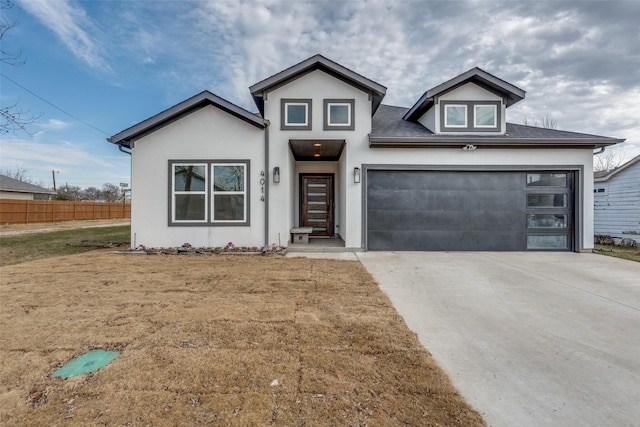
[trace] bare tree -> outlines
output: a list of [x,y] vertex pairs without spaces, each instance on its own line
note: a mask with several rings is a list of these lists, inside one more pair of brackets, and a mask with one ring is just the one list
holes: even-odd
[[28,183],[32,183],[32,180],[28,176],[28,170],[24,168],[18,166],[13,169],[6,168],[1,171],[0,170],[0,174],[22,182]]
[[550,116],[546,115],[538,119],[531,119],[527,117],[524,117],[523,121],[523,125],[543,128],[552,129],[556,129],[558,124],[557,121]]
[[606,150],[594,156],[594,172],[604,171],[605,172],[611,171],[619,167],[625,163],[626,156],[626,152],[624,148],[620,149],[616,149]]
[[[9,133],[14,133],[21,131],[29,135],[34,134],[28,130],[28,126],[38,121],[42,114],[35,115],[28,110],[24,110],[16,103],[11,105],[0,107],[0,133],[4,134]],[[12,28],[16,27],[18,23],[17,19],[11,20],[6,16],[6,12],[12,8],[14,4],[13,0],[0,0],[0,10],[1,14],[0,23],[0,42],[2,42],[7,34]],[[0,63],[15,66],[23,65],[25,62],[22,58],[22,51],[16,53],[5,50],[3,43],[0,43]]]

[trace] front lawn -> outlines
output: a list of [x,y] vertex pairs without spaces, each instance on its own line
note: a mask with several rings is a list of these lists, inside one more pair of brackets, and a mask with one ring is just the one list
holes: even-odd
[[[95,251],[83,254],[57,257],[0,267],[0,424],[9,426],[42,425],[111,425],[366,426],[484,425],[480,415],[466,403],[394,309],[389,300],[359,262],[244,255],[118,255],[110,251]],[[68,379],[53,377],[54,371],[77,355],[96,348],[122,350],[121,355],[99,371]]]
[[57,231],[28,234],[22,234],[11,236],[0,236],[0,266],[15,264],[27,261],[62,255],[81,253],[105,247],[128,246],[130,239],[130,226],[122,226],[70,229]]
[[626,247],[606,245],[602,245],[596,244],[595,247],[597,253],[600,254],[633,261],[640,262],[640,248],[636,247]]

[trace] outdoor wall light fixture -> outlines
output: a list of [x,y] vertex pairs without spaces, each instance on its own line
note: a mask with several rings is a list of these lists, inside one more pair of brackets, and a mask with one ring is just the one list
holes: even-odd
[[356,167],[354,169],[354,183],[360,183],[361,181],[361,173],[360,168]]
[[477,149],[476,145],[468,144],[463,147],[463,150],[468,151],[473,151]]
[[280,171],[279,167],[274,167],[273,172],[273,182],[275,183],[279,183],[280,181]]

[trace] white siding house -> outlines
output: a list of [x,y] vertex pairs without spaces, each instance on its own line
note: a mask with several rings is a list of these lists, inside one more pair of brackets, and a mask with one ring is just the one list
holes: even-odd
[[594,178],[594,231],[596,235],[607,235],[620,238],[632,238],[636,240],[640,239],[640,155],[625,164],[601,177]]
[[48,200],[56,194],[55,192],[42,187],[17,180],[4,175],[0,175],[0,199],[35,200]]
[[205,91],[108,139],[132,154],[132,244],[153,247],[173,247],[188,243],[193,246],[222,247],[231,242],[237,246],[291,245],[293,228],[303,227],[311,230],[310,240],[330,239],[347,250],[587,250],[593,247],[593,149],[620,143],[620,139],[511,124],[506,119],[508,108],[524,99],[525,91],[476,67],[425,92],[411,108],[383,105],[386,87],[318,54],[259,82],[249,88],[258,112],[252,113]]

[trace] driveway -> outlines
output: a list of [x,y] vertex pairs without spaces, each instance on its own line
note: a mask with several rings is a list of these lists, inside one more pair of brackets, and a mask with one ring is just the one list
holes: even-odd
[[593,254],[561,253],[518,253],[364,252],[356,255],[378,282],[409,326],[448,374],[459,390],[491,426],[640,426],[640,271],[640,264]]

